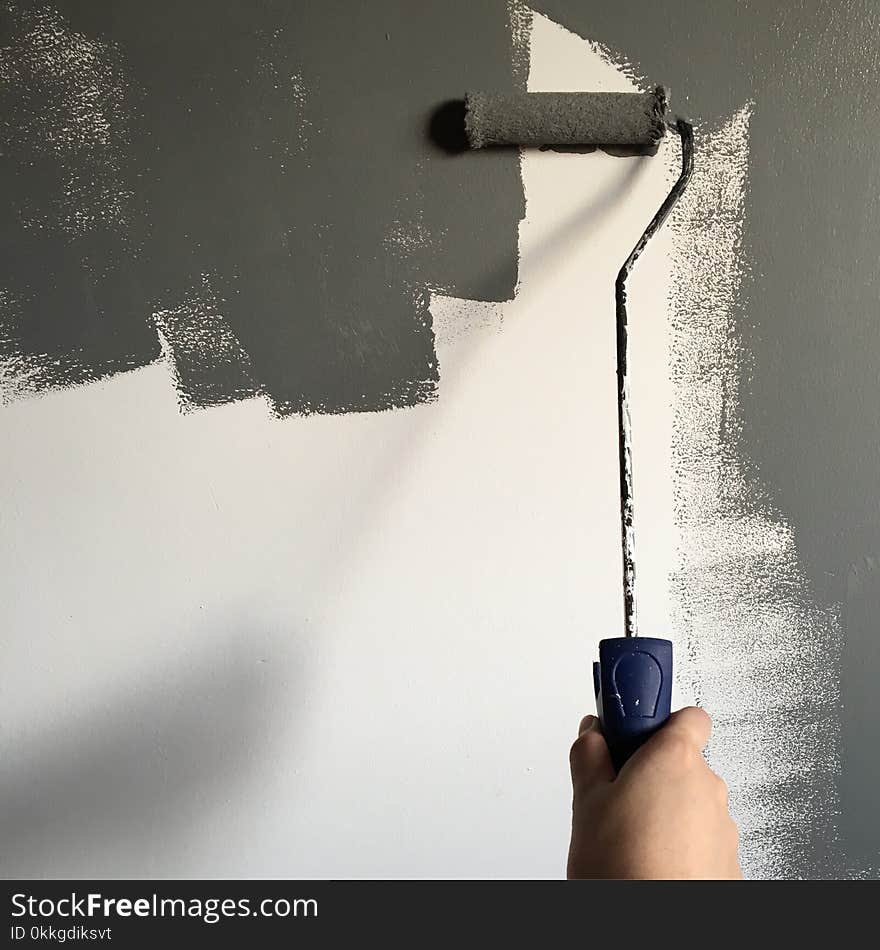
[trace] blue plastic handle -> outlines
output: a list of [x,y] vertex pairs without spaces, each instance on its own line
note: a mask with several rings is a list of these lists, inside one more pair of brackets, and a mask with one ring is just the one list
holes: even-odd
[[622,637],[602,640],[599,646],[599,661],[592,664],[598,715],[603,733],[608,744],[615,769],[619,771],[628,758],[670,718],[673,660],[672,644],[669,640],[643,637]]

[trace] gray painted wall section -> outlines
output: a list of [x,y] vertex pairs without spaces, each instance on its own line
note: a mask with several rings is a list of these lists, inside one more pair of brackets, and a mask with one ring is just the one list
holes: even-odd
[[880,864],[880,826],[874,805],[880,780],[880,726],[874,713],[880,663],[878,558],[880,554],[880,274],[880,96],[876,80],[880,69],[880,8],[874,0],[803,0],[796,4],[683,0],[659,5],[648,1],[585,4],[571,0],[540,0],[533,6],[574,30],[626,53],[639,73],[672,86],[675,106],[711,126],[747,100],[753,100],[745,248],[752,270],[744,292],[737,331],[753,356],[740,385],[745,429],[728,437],[792,526],[804,568],[828,605],[843,603],[844,640],[840,659],[842,767],[839,826],[844,855],[833,859],[830,831],[814,843],[814,865],[801,873],[825,876],[839,859],[853,872],[876,870]]
[[[517,277],[517,228],[524,206],[516,153],[472,156],[467,163],[434,145],[427,131],[432,110],[463,92],[466,80],[484,88],[513,89],[522,83],[504,2],[411,4],[399,0],[286,2],[63,2],[15,3],[0,9],[0,45],[3,49],[4,177],[12,183],[0,223],[0,283],[6,294],[0,315],[0,353],[39,368],[39,386],[61,385],[147,364],[161,354],[153,314],[161,311],[188,404],[208,405],[264,391],[278,411],[341,411],[407,405],[432,398],[438,373],[427,306],[430,289],[483,300],[512,298]],[[89,124],[90,113],[100,113],[110,127],[98,134]],[[79,220],[65,219],[72,180]],[[124,208],[108,208],[108,190]]]

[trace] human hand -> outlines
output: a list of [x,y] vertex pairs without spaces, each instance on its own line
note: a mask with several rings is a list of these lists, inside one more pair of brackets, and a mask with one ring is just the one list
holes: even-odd
[[711,719],[701,708],[690,707],[680,710],[626,762],[617,776],[596,716],[585,717],[570,752],[573,792],[573,821],[568,863],[568,878],[679,879],[741,879],[737,855],[738,830],[728,811],[727,786],[709,767],[702,755],[711,731]]

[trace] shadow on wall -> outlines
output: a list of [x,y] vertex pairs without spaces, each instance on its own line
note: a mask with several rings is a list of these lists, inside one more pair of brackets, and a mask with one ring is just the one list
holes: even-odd
[[124,685],[110,697],[96,699],[88,715],[71,717],[23,746],[12,748],[9,738],[2,752],[2,791],[0,795],[0,872],[5,877],[83,875],[114,877],[168,872],[170,856],[213,808],[222,804],[248,785],[273,741],[271,710],[276,679],[267,673],[271,665],[244,648],[244,638],[191,656],[187,665],[157,669]]
[[[416,471],[410,463],[432,435],[432,428],[417,414],[401,415],[394,435],[383,433],[383,452],[378,456],[369,447],[374,437],[372,432],[366,432],[364,449],[351,448],[351,457],[358,460],[359,476],[357,487],[347,487],[351,500],[351,512],[346,529],[350,539],[343,554],[334,546],[329,547],[326,557],[340,585],[348,570],[352,572],[372,536],[378,532],[387,512],[393,507],[405,472]],[[643,162],[630,162],[625,172],[613,186],[576,208],[553,228],[545,239],[520,256],[520,272],[528,277],[528,290],[533,293],[543,284],[552,280],[573,242],[623,206],[637,178],[646,171]],[[459,346],[454,364],[443,366],[442,398],[454,395],[461,382],[471,377],[487,343],[487,337],[478,335]],[[645,209],[645,226],[657,208],[650,206]],[[612,295],[615,273],[609,277],[608,293]],[[514,310],[505,311],[505,320],[509,322]],[[640,234],[640,229],[631,237],[634,244]],[[474,152],[470,152],[461,159],[466,162]],[[620,264],[624,261],[628,248],[621,255]],[[366,460],[376,458],[375,464],[370,465]]]
[[[646,169],[642,162],[630,162],[623,176],[610,188],[604,190],[591,201],[572,211],[540,245],[518,253],[520,278],[528,272],[532,286],[538,280],[543,282],[552,278],[553,269],[564,256],[567,245],[599,224],[605,216],[617,210],[626,200],[639,176]],[[461,164],[459,171],[463,178],[473,174],[474,162],[499,154],[520,156],[520,149],[512,147],[469,149],[465,133],[465,104],[463,100],[449,100],[436,107],[430,114],[427,125],[427,137],[432,143]],[[649,159],[659,154],[660,146],[645,147],[550,146],[537,150],[579,155],[602,151],[615,157]],[[508,266],[503,256],[496,264],[496,269],[487,266],[485,279],[487,287],[497,286],[506,279]],[[657,207],[645,207],[645,228],[663,199],[658,197]],[[470,299],[492,299],[479,294]],[[443,386],[448,388],[449,382],[444,376]],[[640,235],[633,234],[633,245]],[[620,265],[624,264],[625,252],[621,257]]]

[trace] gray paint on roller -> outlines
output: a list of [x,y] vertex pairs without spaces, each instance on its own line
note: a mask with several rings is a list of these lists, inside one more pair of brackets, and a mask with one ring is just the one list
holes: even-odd
[[0,211],[0,357],[23,392],[37,392],[136,368],[170,353],[183,406],[198,408],[265,392],[278,413],[383,409],[432,399],[438,377],[428,303],[431,290],[488,301],[512,298],[517,280],[517,226],[525,211],[517,153],[449,154],[430,140],[430,113],[446,100],[464,95],[464,83],[511,92],[523,87],[522,50],[513,40],[506,3],[315,0],[189,0],[183,4],[166,0],[59,0],[53,3],[21,2],[0,6],[0,117],[5,201]]
[[[710,128],[748,101],[754,101],[744,253],[751,266],[734,330],[753,356],[743,371],[739,396],[744,429],[728,439],[771,503],[793,527],[801,565],[830,611],[842,604],[843,639],[839,660],[841,703],[839,814],[828,815],[825,828],[804,829],[799,847],[809,858],[790,873],[823,877],[842,872],[876,874],[880,864],[880,826],[875,805],[880,778],[880,720],[876,715],[877,684],[880,680],[880,583],[876,580],[880,546],[880,322],[878,318],[880,207],[880,106],[875,79],[880,72],[880,13],[874,0],[851,0],[834,4],[813,0],[797,4],[733,3],[680,0],[659,5],[648,0],[586,5],[575,0],[536,0],[534,8],[595,41],[625,52],[637,72],[669,83],[675,105]],[[797,794],[826,800],[827,789],[811,788],[809,774]]]
[[541,92],[500,95],[495,93],[473,92],[466,96],[465,124],[468,142],[473,149],[491,146],[518,145],[530,147],[594,145],[632,145],[650,147],[656,146],[664,134],[667,99],[665,89],[658,87],[651,93],[587,93]]

